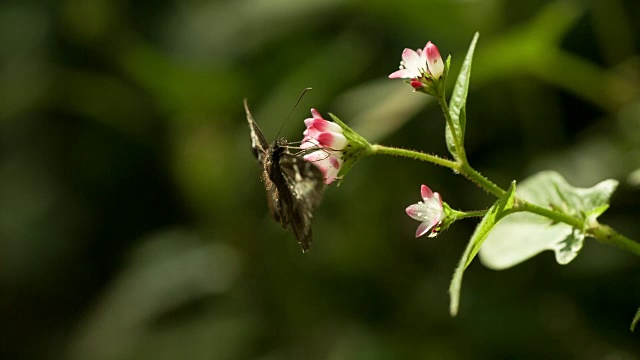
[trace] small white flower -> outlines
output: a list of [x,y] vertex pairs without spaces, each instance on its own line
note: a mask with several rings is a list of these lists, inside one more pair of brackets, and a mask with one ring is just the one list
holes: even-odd
[[423,199],[423,202],[419,202],[406,208],[406,213],[412,218],[421,222],[416,232],[416,238],[426,234],[430,229],[434,229],[428,237],[433,237],[437,235],[435,228],[444,218],[444,212],[440,194],[436,192],[432,192],[430,188],[425,185],[421,185],[421,195]]

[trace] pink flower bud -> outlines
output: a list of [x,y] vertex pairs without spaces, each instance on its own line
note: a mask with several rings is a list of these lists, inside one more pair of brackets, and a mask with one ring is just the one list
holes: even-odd
[[411,80],[410,85],[416,90],[418,90],[424,87],[424,83],[420,82],[422,81],[415,80]]
[[424,48],[423,53],[426,53],[427,63],[428,69],[431,74],[435,79],[439,79],[442,75],[444,70],[444,64],[439,51],[437,47],[433,43],[429,41]]

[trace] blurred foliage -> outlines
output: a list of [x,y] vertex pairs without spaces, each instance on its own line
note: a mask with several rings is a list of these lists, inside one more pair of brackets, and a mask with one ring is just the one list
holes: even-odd
[[280,133],[291,140],[299,139],[309,107],[332,112],[373,141],[446,155],[443,117],[433,102],[385,76],[397,68],[403,47],[419,48],[431,39],[445,56],[452,53],[452,76],[456,75],[473,32],[481,32],[472,71],[466,141],[470,163],[503,186],[543,169],[557,170],[573,185],[586,187],[611,176],[622,182],[603,220],[633,239],[640,239],[637,221],[640,214],[640,3],[629,0],[591,1],[435,0],[431,1],[247,0],[224,1],[6,0],[0,8],[0,359],[270,359],[525,358],[639,359],[640,337],[627,329],[640,302],[639,259],[588,239],[582,254],[567,268],[556,265],[550,252],[507,271],[493,272],[475,262],[467,271],[459,317],[449,318],[447,287],[457,260],[476,224],[472,220],[458,224],[435,239],[412,239],[415,224],[402,209],[418,199],[420,184],[427,183],[451,205],[463,209],[487,208],[493,200],[469,183],[442,169],[394,158],[367,158],[355,167],[341,187],[330,187],[314,220],[315,241],[309,253],[302,256],[292,234],[279,228],[269,217],[259,172],[251,155],[241,99],[246,96],[268,140],[273,140],[303,87],[312,87]]

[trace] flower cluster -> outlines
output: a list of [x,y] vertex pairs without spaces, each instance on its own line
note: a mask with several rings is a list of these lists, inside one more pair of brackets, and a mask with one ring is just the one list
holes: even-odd
[[336,123],[323,119],[320,113],[315,109],[311,109],[312,118],[305,119],[304,122],[307,128],[303,133],[304,137],[301,146],[302,149],[318,149],[304,156],[305,160],[314,163],[323,173],[326,185],[334,181],[338,174],[343,161],[343,155],[342,150],[349,144],[346,138],[343,134],[342,128]]
[[323,174],[325,183],[330,184],[337,179],[341,179],[359,159],[372,153],[372,148],[368,141],[332,114],[329,114],[333,121],[324,120],[316,109],[311,109],[312,118],[308,118],[304,121],[307,129],[303,132],[304,137],[302,141],[301,148],[307,153],[304,157],[305,161],[313,162],[320,170]]
[[445,214],[440,194],[431,190],[427,185],[421,185],[421,194],[423,201],[411,205],[406,208],[406,213],[412,218],[421,222],[416,232],[416,238],[424,235],[431,230],[429,237],[433,237],[437,235],[438,231],[438,225],[442,222],[445,217]]
[[[372,153],[372,147],[367,141],[330,113],[333,121],[325,120],[317,110],[312,108],[311,113],[312,117],[304,120],[306,126],[300,148],[306,153],[303,157],[306,161],[314,163],[322,173],[326,184],[330,184],[343,176],[358,159]],[[449,59],[444,63],[436,46],[429,41],[422,50],[403,49],[400,70],[391,73],[388,78],[406,78],[415,90],[436,96],[444,94],[444,81],[447,75],[449,66]],[[455,217],[449,217],[453,211],[443,203],[440,194],[431,190],[427,185],[421,185],[421,195],[424,200],[406,208],[406,213],[412,218],[421,222],[416,232],[416,238],[426,234],[430,237],[436,236],[441,228],[446,228],[451,222],[455,221]]]
[[408,83],[417,91],[421,91],[429,94],[434,95],[443,90],[444,84],[443,78],[448,72],[448,62],[444,63],[437,47],[433,43],[428,42],[423,49],[416,50],[405,48],[402,54],[402,60],[400,64],[400,69],[389,75],[390,79],[399,78],[410,79]]

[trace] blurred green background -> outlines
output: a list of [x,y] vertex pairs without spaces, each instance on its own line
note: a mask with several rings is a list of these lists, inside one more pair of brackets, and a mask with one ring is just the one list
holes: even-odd
[[589,239],[573,264],[559,267],[550,251],[512,269],[495,273],[475,261],[466,272],[459,317],[448,317],[448,282],[476,222],[463,221],[434,239],[412,237],[418,224],[404,214],[404,207],[419,200],[419,184],[426,183],[455,208],[471,210],[489,207],[492,198],[446,169],[397,158],[368,158],[357,164],[340,187],[331,186],[314,218],[314,242],[309,253],[302,255],[294,237],[270,219],[258,168],[252,156],[242,102],[245,96],[268,139],[272,141],[303,88],[312,87],[281,131],[289,140],[299,140],[310,107],[334,113],[372,141],[446,155],[443,117],[436,105],[401,82],[385,79],[397,67],[403,47],[420,48],[431,39],[444,55],[452,54],[452,77],[456,75],[474,31],[480,32],[468,103],[467,150],[472,165],[503,187],[545,168],[559,171],[575,186],[590,186],[610,176],[622,182],[609,210],[600,218],[629,237],[640,240],[640,3],[632,0],[588,1],[441,0],[437,1],[243,0],[223,1],[5,0],[0,6],[0,359],[538,359],[543,358],[640,359],[640,334],[629,333],[629,324],[640,303],[639,258]]

